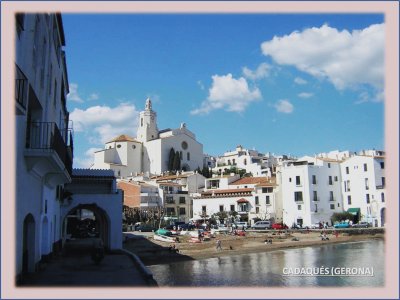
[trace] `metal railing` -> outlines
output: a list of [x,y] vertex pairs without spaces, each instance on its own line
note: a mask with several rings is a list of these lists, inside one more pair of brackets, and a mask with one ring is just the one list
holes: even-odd
[[33,149],[52,150],[56,152],[59,157],[63,162],[69,174],[73,174],[72,173],[73,145],[72,130],[66,130],[65,142],[62,135],[55,122],[32,122],[27,126],[26,149]]

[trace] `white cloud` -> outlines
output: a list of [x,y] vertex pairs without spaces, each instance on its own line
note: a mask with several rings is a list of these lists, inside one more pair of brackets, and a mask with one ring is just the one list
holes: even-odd
[[355,30],[351,32],[346,30],[340,31],[327,25],[317,28],[315,27],[306,29],[301,32],[296,31],[282,37],[275,36],[272,40],[264,42],[261,46],[263,54],[267,56],[271,56],[278,64],[285,65],[292,65],[296,67],[300,70],[319,78],[327,78],[337,89],[342,90],[348,88],[355,88],[365,84],[369,85],[379,90],[383,89],[384,71],[384,38],[385,24],[374,24],[362,30]]
[[96,93],[92,93],[88,98],[89,101],[96,100],[100,99],[99,98],[99,95]]
[[307,81],[302,78],[298,77],[297,76],[294,80],[295,83],[299,85],[303,85],[307,84]]
[[262,98],[260,90],[256,87],[252,89],[249,86],[246,79],[242,77],[238,79],[233,78],[231,73],[222,76],[216,75],[212,76],[213,81],[210,89],[208,98],[201,104],[200,108],[191,111],[192,115],[201,114],[207,114],[213,110],[220,109],[224,109],[228,111],[239,112],[243,112],[250,103],[261,99]]
[[278,112],[284,113],[288,114],[293,112],[294,108],[292,104],[287,100],[286,99],[282,99],[278,101],[274,106]]
[[67,99],[68,101],[72,101],[80,103],[82,103],[84,102],[82,98],[79,96],[78,91],[78,84],[74,83],[70,83],[69,86],[69,94],[67,95]]
[[270,71],[271,67],[271,66],[266,63],[261,63],[255,71],[253,71],[246,67],[243,67],[242,72],[243,70],[243,75],[247,78],[251,80],[256,80],[264,78],[268,76],[268,72]]
[[299,92],[298,97],[306,99],[307,98],[309,98],[313,96],[315,94],[311,93],[303,92],[301,93],[300,94]]
[[92,164],[93,166],[94,160],[94,152],[104,149],[102,148],[88,148],[90,149],[86,150],[83,156],[84,157],[74,157],[74,168],[87,168],[91,167]]
[[134,105],[129,103],[122,103],[115,107],[103,106],[93,106],[83,110],[75,108],[70,115],[70,118],[73,122],[75,132],[84,132],[88,142],[92,144],[103,144],[116,136],[123,134],[133,135],[136,133],[138,118],[138,113]]

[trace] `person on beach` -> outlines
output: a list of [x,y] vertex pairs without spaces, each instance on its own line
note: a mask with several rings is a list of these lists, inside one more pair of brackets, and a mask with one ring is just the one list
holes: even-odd
[[216,249],[217,251],[222,250],[221,240],[217,240],[216,245],[217,243]]

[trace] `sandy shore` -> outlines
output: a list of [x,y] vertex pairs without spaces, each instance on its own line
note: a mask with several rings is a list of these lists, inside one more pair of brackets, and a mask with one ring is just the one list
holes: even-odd
[[[270,233],[248,232],[245,237],[234,236],[221,234],[210,240],[200,243],[188,243],[189,237],[179,237],[181,243],[176,243],[176,248],[180,251],[176,254],[168,249],[171,244],[151,239],[153,237],[129,239],[124,244],[125,249],[134,253],[147,265],[166,264],[179,261],[190,260],[195,260],[215,257],[253,253],[270,251],[274,250],[319,245],[330,243],[341,243],[374,239],[383,239],[385,234],[366,234],[350,235],[341,233],[337,238],[332,234],[328,234],[329,241],[321,241],[320,232],[315,232],[303,233],[299,232],[283,233]],[[216,250],[216,239],[221,240],[222,250]],[[264,244],[265,239],[271,239],[273,244]],[[293,240],[296,237],[297,241]]]

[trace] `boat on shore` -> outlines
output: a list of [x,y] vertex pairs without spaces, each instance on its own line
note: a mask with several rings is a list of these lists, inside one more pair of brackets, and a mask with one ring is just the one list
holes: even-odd
[[158,229],[158,230],[154,232],[154,239],[160,241],[172,243],[170,242],[176,242],[176,239],[173,235],[171,231],[164,229]]

